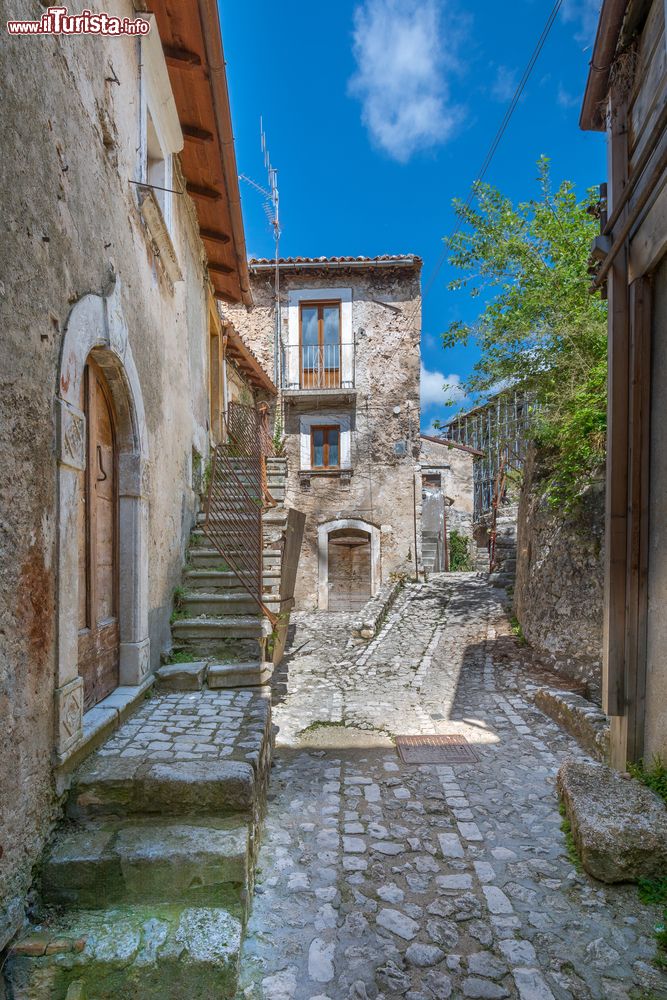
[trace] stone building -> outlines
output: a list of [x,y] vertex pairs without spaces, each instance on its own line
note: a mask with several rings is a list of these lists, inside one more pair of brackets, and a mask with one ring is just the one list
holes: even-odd
[[421,491],[418,472],[419,432],[420,259],[412,255],[371,258],[298,258],[279,261],[280,315],[276,322],[275,261],[250,261],[250,284],[255,305],[250,309],[224,309],[281,389],[282,408],[277,417],[278,431],[284,433],[288,468],[287,501],[307,515],[295,596],[298,607],[334,610],[353,609],[363,605],[394,572],[414,575],[419,564]]
[[476,453],[474,449],[464,444],[441,437],[422,434],[420,457],[422,488],[422,553],[425,570],[433,572],[449,569],[449,546],[447,542],[452,529],[468,539],[472,555],[473,525],[473,460]]
[[[222,328],[215,300],[248,304],[251,300],[218,14],[215,5],[184,0],[176,6],[157,0],[141,6],[151,30],[136,36],[73,35],[3,38],[0,56],[3,89],[0,295],[2,315],[0,421],[0,572],[1,576],[0,733],[0,950],[20,920],[33,866],[53,823],[69,771],[141,697],[171,640],[169,619],[211,442],[219,437],[226,391],[270,397],[274,386],[236,333]],[[108,12],[132,20],[137,16],[131,0],[109,0]],[[25,16],[27,4],[3,3],[3,18]]]
[[609,172],[601,231],[593,252],[598,265],[592,289],[605,287],[609,302],[609,378],[604,569],[603,708],[611,718],[611,763],[624,769],[627,761],[659,754],[667,758],[667,628],[664,610],[667,597],[667,452],[663,427],[667,386],[667,185],[667,82],[665,0],[606,0],[602,6],[580,120],[583,129],[607,132]]

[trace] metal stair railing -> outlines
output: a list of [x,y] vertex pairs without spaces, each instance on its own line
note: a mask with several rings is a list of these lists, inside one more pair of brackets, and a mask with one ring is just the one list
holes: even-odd
[[238,402],[230,402],[226,422],[226,426],[229,438],[247,460],[256,480],[261,487],[261,498],[266,508],[276,506],[276,501],[272,496],[268,487],[266,458],[275,454],[274,445],[268,427],[268,409],[260,410]]
[[205,510],[203,532],[274,627],[277,621],[275,614],[268,609],[263,599],[263,512],[276,504],[268,489],[266,473],[266,455],[274,452],[265,415],[243,404],[232,403],[224,423],[227,440],[217,445],[214,452]]

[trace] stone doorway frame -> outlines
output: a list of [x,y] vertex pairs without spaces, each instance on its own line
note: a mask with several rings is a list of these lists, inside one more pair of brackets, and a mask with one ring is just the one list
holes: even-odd
[[338,519],[318,525],[318,609],[323,610],[328,610],[329,601],[328,580],[328,561],[329,535],[333,532],[343,529],[354,529],[364,532],[370,536],[371,554],[371,598],[376,595],[381,585],[381,533],[379,528],[371,523],[358,519]]
[[86,418],[80,407],[81,384],[87,360],[91,355],[104,372],[117,416],[119,532],[118,549],[120,584],[118,615],[120,635],[119,685],[131,687],[140,686],[150,672],[150,647],[148,623],[148,439],[141,388],[121,304],[120,284],[117,279],[109,296],[86,295],[73,306],[68,319],[63,340],[55,402],[57,425],[57,650],[55,711],[56,721],[56,752],[59,759],[69,756],[84,739],[83,681],[78,672],[79,559],[78,554],[78,501],[80,474],[86,463]]

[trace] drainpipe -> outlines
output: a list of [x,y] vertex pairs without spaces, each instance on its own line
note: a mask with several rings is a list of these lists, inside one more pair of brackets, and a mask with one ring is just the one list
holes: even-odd
[[421,467],[419,465],[413,469],[413,516],[414,538],[414,550],[415,572],[415,578],[416,582],[419,582],[419,566],[418,559],[417,536],[417,501],[416,478],[416,473],[421,471]]
[[223,407],[223,434],[226,440],[226,433],[228,413],[228,385],[227,380],[226,353],[228,341],[228,333],[225,329],[222,339],[222,385]]

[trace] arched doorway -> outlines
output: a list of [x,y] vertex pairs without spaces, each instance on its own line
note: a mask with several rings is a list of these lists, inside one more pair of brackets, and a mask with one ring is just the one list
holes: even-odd
[[[83,713],[117,688],[121,702],[129,688],[149,683],[150,649],[148,622],[148,499],[149,487],[148,436],[140,384],[123,313],[120,286],[117,280],[108,296],[87,295],[72,307],[63,341],[56,400],[58,465],[57,598],[56,747],[59,761],[65,761],[85,738]],[[108,716],[117,710],[115,705],[107,704]]]
[[318,527],[318,607],[322,610],[357,610],[376,594],[381,584],[381,558],[380,531],[377,526],[362,520],[345,518],[326,522]]
[[371,568],[371,541],[369,532],[352,528],[344,528],[330,533],[328,537],[328,577],[329,595],[328,606],[330,611],[357,611],[370,599],[372,591]]
[[79,475],[79,608],[78,671],[83,681],[84,711],[94,706],[118,687],[120,644],[118,608],[118,463],[117,418],[110,389],[102,369],[90,355],[87,360],[82,381],[81,409],[86,419],[86,466]]

